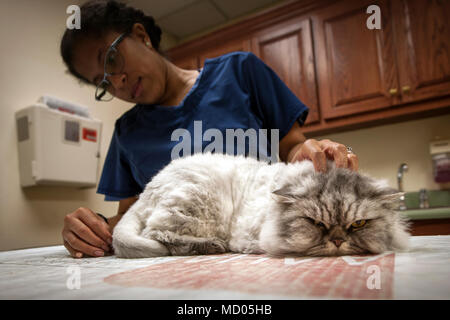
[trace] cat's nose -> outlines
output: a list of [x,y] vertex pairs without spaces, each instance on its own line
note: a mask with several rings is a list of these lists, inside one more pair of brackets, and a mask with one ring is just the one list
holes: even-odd
[[337,246],[335,247],[340,247],[340,246],[345,240],[337,238],[335,239],[330,239],[330,241],[331,241]]

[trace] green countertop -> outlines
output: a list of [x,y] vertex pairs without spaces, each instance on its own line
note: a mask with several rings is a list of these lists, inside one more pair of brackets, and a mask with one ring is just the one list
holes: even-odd
[[440,207],[440,208],[418,209],[414,209],[402,211],[398,211],[400,212],[408,217],[409,219],[414,220],[435,219],[441,219],[450,218],[450,207]]

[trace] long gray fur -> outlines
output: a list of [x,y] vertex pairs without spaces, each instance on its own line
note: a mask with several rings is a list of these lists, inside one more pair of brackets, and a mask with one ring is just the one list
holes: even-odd
[[[318,256],[378,253],[389,250],[403,250],[408,246],[408,221],[396,211],[401,193],[389,187],[386,181],[377,179],[346,169],[336,168],[333,162],[329,160],[327,173],[316,172],[310,160],[290,164],[278,163],[271,165],[246,157],[207,153],[174,160],[155,176],[115,228],[113,235],[113,245],[116,256],[129,258],[177,255],[211,254],[224,252],[265,253],[276,256],[294,255],[299,256]],[[351,227],[352,223],[365,220],[365,226],[358,228]]]

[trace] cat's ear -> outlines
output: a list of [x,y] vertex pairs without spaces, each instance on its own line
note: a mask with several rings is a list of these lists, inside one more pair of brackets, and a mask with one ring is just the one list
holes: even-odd
[[390,209],[394,210],[398,209],[405,194],[405,192],[396,192],[394,193],[386,194],[379,196],[377,200],[379,200],[382,204]]
[[288,185],[283,186],[272,191],[272,193],[276,198],[279,201],[285,203],[291,203],[295,202],[296,198],[293,193],[292,191],[292,187]]

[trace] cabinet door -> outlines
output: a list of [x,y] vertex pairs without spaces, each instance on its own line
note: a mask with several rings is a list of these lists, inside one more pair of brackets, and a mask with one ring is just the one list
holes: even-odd
[[198,57],[194,56],[195,57],[188,57],[174,60],[173,63],[177,66],[184,69],[190,70],[194,70],[198,68]]
[[252,48],[254,53],[262,59],[268,66],[272,68],[291,90],[310,110],[305,125],[319,121],[316,75],[315,71],[313,47],[310,23],[310,19],[296,19],[282,24],[271,27],[264,30],[255,35]]
[[250,51],[250,42],[246,39],[242,39],[244,40],[239,40],[225,43],[218,45],[211,49],[202,51],[199,56],[199,60],[202,67],[203,66],[205,59],[215,58],[224,54],[236,51]]
[[399,75],[402,95],[402,99],[406,102],[420,100],[435,97],[450,95],[450,1],[446,0],[439,1],[435,0],[410,0],[406,1],[393,1],[393,10],[399,18],[395,20],[396,40],[396,46],[398,50],[398,57]]
[[[319,83],[319,91],[321,110],[325,119],[351,115],[389,107],[400,102],[398,82],[393,45],[393,33],[391,19],[391,13],[386,1],[340,1],[312,14]],[[381,29],[367,29],[366,22],[370,15],[366,13],[367,7],[373,4],[379,5],[381,12]]]

